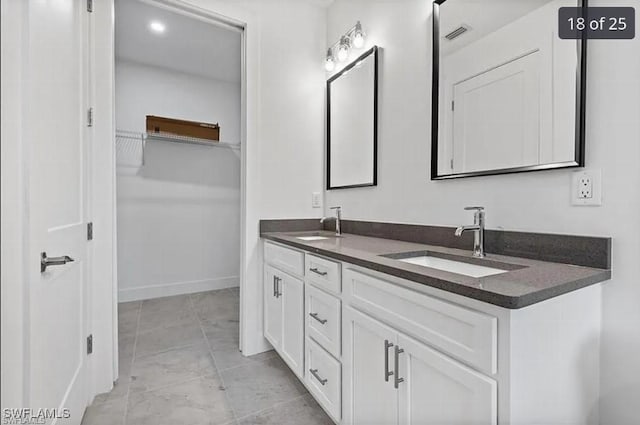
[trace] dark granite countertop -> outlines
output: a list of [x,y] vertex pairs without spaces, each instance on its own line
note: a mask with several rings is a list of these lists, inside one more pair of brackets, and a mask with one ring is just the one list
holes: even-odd
[[[611,270],[587,267],[493,254],[488,254],[485,259],[472,258],[471,250],[467,250],[352,234],[344,234],[340,237],[329,231],[304,231],[300,232],[262,232],[261,237],[306,251],[384,273],[418,283],[492,304],[509,309],[519,309],[611,278]],[[504,273],[478,278],[407,263],[384,256],[394,254],[426,251],[432,256],[508,270]],[[301,240],[296,237],[312,234],[325,236],[329,239],[314,241]]]

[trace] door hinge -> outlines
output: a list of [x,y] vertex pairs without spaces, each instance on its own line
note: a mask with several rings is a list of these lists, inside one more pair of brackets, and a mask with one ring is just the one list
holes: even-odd
[[90,222],[88,223],[87,224],[87,240],[89,241],[93,240],[93,224],[94,223]]
[[93,350],[93,337],[91,333],[87,338],[87,355],[92,354]]
[[87,12],[92,13],[93,11],[93,0],[87,0]]
[[94,116],[94,112],[92,107],[89,107],[87,111],[87,127],[91,127],[93,126]]

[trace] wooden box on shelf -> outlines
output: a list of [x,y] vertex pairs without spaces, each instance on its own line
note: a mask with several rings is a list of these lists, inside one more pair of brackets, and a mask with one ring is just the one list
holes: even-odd
[[146,117],[146,130],[148,134],[157,133],[162,133],[208,140],[215,142],[219,142],[220,126],[216,123],[207,123],[191,121],[148,115]]

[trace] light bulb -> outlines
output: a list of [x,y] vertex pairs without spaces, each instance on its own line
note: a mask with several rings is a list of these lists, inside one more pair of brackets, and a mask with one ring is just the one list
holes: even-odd
[[364,46],[365,42],[365,37],[360,23],[359,20],[356,24],[353,37],[353,46],[358,49],[362,48]]
[[157,34],[161,34],[165,32],[166,27],[165,24],[159,21],[151,21],[149,25],[149,29],[153,32]]
[[335,62],[331,48],[330,47],[327,51],[325,62],[325,70],[329,72],[333,71],[335,67]]
[[329,72],[333,71],[335,68],[335,62],[332,57],[327,57],[325,63],[325,70]]
[[343,62],[347,59],[349,55],[350,45],[349,40],[346,36],[342,36],[338,50],[337,56],[339,61]]

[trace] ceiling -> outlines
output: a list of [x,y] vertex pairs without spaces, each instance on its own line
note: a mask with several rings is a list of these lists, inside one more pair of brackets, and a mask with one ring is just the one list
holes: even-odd
[[[440,48],[443,55],[449,54],[475,41],[517,19],[543,6],[553,0],[456,0],[443,3],[440,8]],[[471,30],[452,40],[445,40],[444,36],[461,25],[469,26]]]
[[[117,58],[195,75],[236,83],[240,81],[241,69],[241,32],[195,18],[150,5],[138,0],[115,0],[115,37]],[[164,34],[155,34],[148,28],[151,21],[161,21],[166,27]]]

